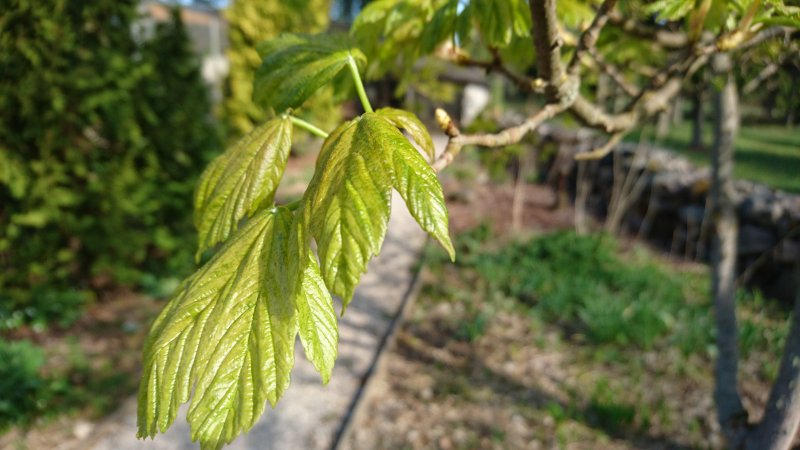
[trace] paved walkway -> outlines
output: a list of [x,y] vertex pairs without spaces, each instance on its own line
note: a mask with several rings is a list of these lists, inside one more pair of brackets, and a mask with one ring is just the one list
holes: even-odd
[[[365,377],[391,324],[392,319],[398,312],[413,281],[414,268],[426,237],[409,214],[401,198],[395,193],[393,199],[392,214],[387,236],[380,256],[372,261],[346,313],[339,321],[340,338],[338,358],[329,386],[322,386],[318,375],[303,354],[298,340],[295,365],[291,386],[273,411],[267,406],[267,412],[248,434],[241,436],[225,449],[234,450],[270,450],[329,449],[343,425]],[[93,450],[170,450],[197,449],[198,445],[190,441],[188,424],[185,420],[186,406],[167,433],[146,441],[136,440],[136,401],[133,397],[127,401],[122,408],[97,429]]]

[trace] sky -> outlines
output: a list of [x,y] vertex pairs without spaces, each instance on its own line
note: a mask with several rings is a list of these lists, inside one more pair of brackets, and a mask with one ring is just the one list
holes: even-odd
[[228,4],[229,0],[207,0],[207,2],[203,2],[203,1],[198,2],[193,0],[178,0],[178,3],[185,5],[188,5],[194,3],[208,3],[212,4],[216,7],[221,8],[225,7]]
[[[183,5],[200,4],[210,4],[219,9],[226,7],[232,0],[172,0],[178,3]],[[333,19],[341,19],[341,2],[333,1],[331,15]],[[358,2],[354,2],[353,8],[358,8]],[[462,4],[459,8],[463,9]],[[163,0],[169,2],[170,0]],[[355,13],[356,11],[352,11]]]

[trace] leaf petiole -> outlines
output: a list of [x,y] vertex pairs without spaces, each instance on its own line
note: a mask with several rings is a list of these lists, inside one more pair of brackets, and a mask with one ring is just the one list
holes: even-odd
[[298,199],[298,200],[293,201],[280,206],[287,209],[290,211],[294,211],[298,209],[301,205],[302,203],[302,199]]
[[304,120],[294,116],[289,116],[292,123],[297,126],[323,139],[327,139],[329,133],[327,133],[314,125]]
[[372,113],[373,109],[368,98],[361,78],[359,72],[359,70],[354,58],[350,55],[347,59],[347,63],[350,69],[358,95],[365,112]]

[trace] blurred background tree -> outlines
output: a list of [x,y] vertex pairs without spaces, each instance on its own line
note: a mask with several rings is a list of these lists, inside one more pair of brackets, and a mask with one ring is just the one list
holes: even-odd
[[91,291],[121,284],[139,284],[143,274],[188,269],[194,240],[188,215],[195,178],[220,142],[209,115],[210,105],[184,30],[177,19],[156,29],[151,39],[139,43],[131,32],[136,16],[137,0],[98,0],[89,4],[78,0],[12,0],[0,19],[0,65],[3,69],[3,82],[0,86],[0,330],[32,322],[41,327],[52,321],[65,325],[77,318]]
[[[236,0],[231,2],[225,12],[229,27],[229,44],[228,57],[230,64],[230,71],[226,89],[226,97],[224,103],[224,117],[227,124],[229,137],[234,138],[246,133],[267,116],[267,112],[252,100],[254,74],[261,64],[261,57],[257,50],[257,45],[284,32],[297,32],[314,33],[323,31],[328,27],[329,21],[330,0],[288,0],[280,2],[267,2],[256,0]],[[319,92],[305,110],[314,112],[311,116],[311,120],[322,127],[327,128],[338,122],[339,108],[334,106],[332,93],[329,89]]]

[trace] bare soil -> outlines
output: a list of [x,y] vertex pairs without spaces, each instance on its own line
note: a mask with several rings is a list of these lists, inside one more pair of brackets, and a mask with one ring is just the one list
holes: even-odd
[[[514,195],[514,185],[510,183],[501,184],[466,182],[449,179],[443,183],[443,187],[448,196],[448,204],[451,232],[457,234],[474,228],[483,223],[489,223],[498,235],[505,236],[512,232],[512,207]],[[521,231],[525,233],[536,233],[571,228],[573,224],[574,210],[570,207],[556,208],[557,198],[552,189],[543,185],[525,184],[523,196],[525,200],[522,210]]]

